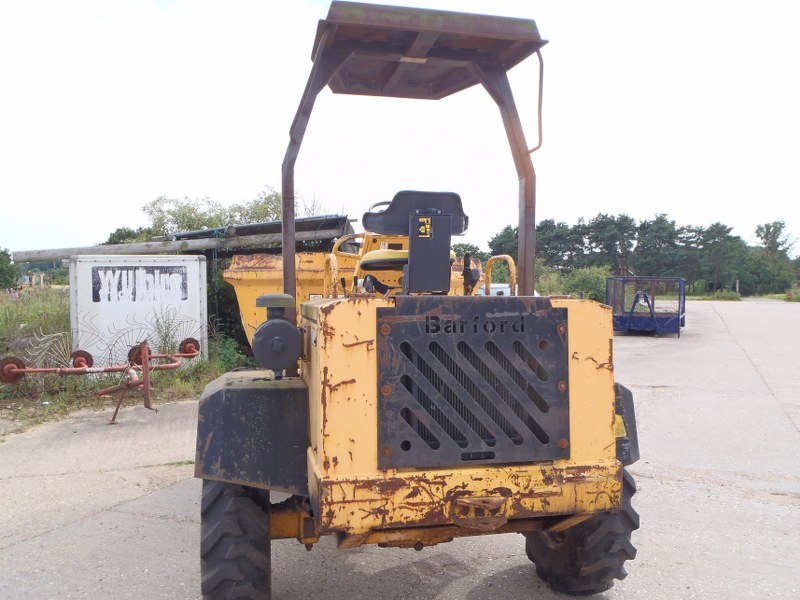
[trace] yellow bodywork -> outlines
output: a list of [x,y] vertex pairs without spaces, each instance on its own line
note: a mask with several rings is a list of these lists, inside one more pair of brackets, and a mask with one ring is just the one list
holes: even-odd
[[618,509],[621,501],[621,464],[616,460],[614,393],[612,354],[613,334],[609,307],[587,300],[552,299],[553,306],[568,309],[569,387],[570,393],[569,434],[570,459],[526,464],[472,466],[468,468],[404,469],[378,469],[378,433],[376,308],[393,306],[393,298],[353,297],[311,301],[302,305],[300,325],[306,342],[301,374],[308,386],[310,402],[308,472],[311,501],[320,534],[338,532],[342,545],[357,545],[363,541],[391,543],[399,528],[444,526],[449,532],[441,537],[497,530],[514,520],[561,515],[589,515],[595,512]]
[[[235,255],[228,269],[224,271],[223,278],[234,287],[244,330],[250,345],[256,330],[266,319],[266,309],[256,307],[256,299],[263,294],[283,292],[283,263],[281,255],[261,254]],[[298,252],[296,256],[297,289],[296,298],[298,304],[317,298],[323,298],[325,293],[326,252]],[[342,255],[337,262],[339,275],[352,278],[358,260],[358,255]]]
[[[344,278],[347,294],[359,291],[351,286],[355,278],[362,280],[366,272],[359,268],[360,257],[370,251],[387,248],[404,250],[408,249],[408,238],[401,236],[381,236],[373,234],[352,234],[341,238],[331,253],[319,252],[300,252],[296,254],[297,291],[296,298],[298,304],[311,300],[341,296],[345,294],[340,282]],[[281,255],[263,254],[235,255],[228,269],[223,272],[223,279],[234,287],[244,330],[250,345],[257,328],[266,320],[266,309],[256,307],[256,299],[262,294],[283,292],[283,264]],[[459,258],[452,263],[450,295],[463,295],[463,259]],[[393,287],[399,287],[402,271],[381,271],[381,281]],[[360,253],[352,253],[339,250],[341,242],[363,238]],[[475,260],[473,266],[481,270],[480,261]],[[481,287],[476,284],[473,294]]]

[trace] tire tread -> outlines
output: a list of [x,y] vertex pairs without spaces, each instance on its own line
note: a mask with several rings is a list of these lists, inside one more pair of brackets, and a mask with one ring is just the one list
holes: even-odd
[[224,600],[237,599],[270,600],[271,594],[270,569],[271,565],[269,529],[269,513],[263,509],[258,497],[258,491],[244,486],[204,479],[201,506],[201,588],[204,600]]

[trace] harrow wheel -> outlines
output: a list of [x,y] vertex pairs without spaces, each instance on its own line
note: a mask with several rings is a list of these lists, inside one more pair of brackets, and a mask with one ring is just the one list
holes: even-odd
[[131,365],[142,366],[143,360],[143,347],[147,344],[138,344],[131,347],[127,355],[128,361]]
[[197,339],[191,338],[187,338],[180,342],[178,349],[178,354],[187,354],[192,353],[199,352],[200,348],[200,343]]
[[26,367],[25,363],[21,359],[14,357],[8,357],[0,360],[0,382],[5,383],[16,383],[24,377],[25,373],[15,372],[13,371],[20,369],[25,369]]
[[72,367],[77,368],[89,368],[93,366],[93,357],[88,351],[78,350],[71,353],[70,358]]

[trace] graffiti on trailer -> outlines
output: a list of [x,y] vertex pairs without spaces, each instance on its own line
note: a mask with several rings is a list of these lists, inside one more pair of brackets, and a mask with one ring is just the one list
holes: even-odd
[[92,302],[97,303],[153,303],[185,301],[188,297],[187,270],[185,266],[106,266],[92,268]]

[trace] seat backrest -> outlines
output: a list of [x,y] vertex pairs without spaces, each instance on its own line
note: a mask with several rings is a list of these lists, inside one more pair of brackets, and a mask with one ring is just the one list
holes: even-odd
[[448,192],[399,191],[384,211],[365,213],[362,220],[363,227],[367,231],[385,235],[409,235],[409,218],[412,214],[429,215],[443,214],[451,216],[451,235],[461,235],[468,229],[468,218],[464,213],[460,197],[457,193]]

